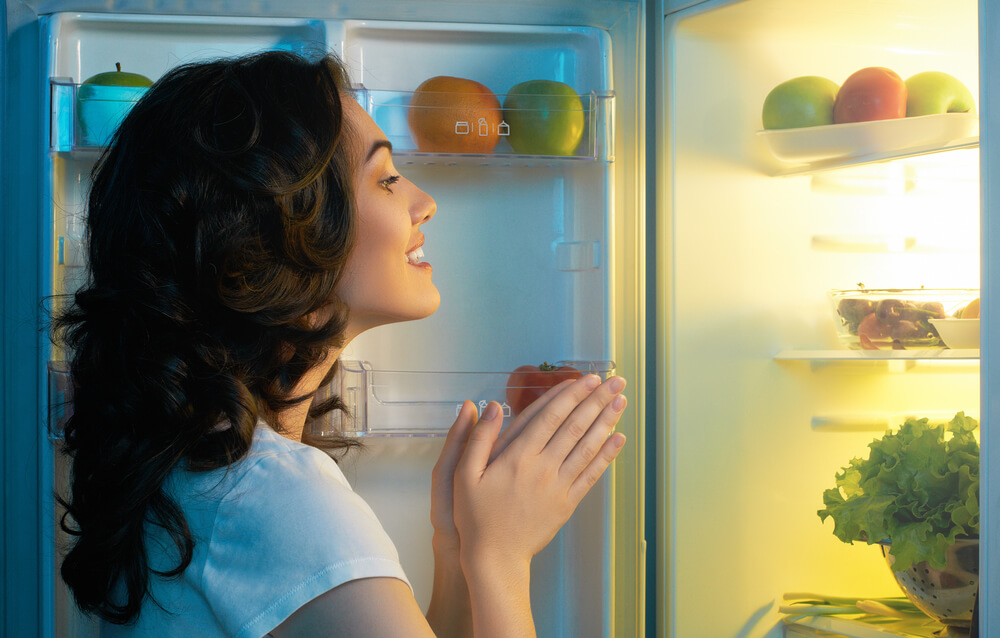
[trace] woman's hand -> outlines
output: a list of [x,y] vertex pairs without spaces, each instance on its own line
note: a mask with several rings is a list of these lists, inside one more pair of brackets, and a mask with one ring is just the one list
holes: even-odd
[[528,594],[529,560],[548,544],[624,446],[625,438],[621,433],[610,435],[625,408],[624,380],[616,376],[603,383],[597,375],[591,375],[555,386],[517,417],[498,440],[502,417],[499,404],[489,403],[478,423],[471,427],[454,473],[454,520],[459,533],[462,564],[470,589],[476,634],[495,623],[517,623],[521,627],[508,635],[533,635]]
[[595,374],[560,384],[550,390],[515,419],[505,434],[497,439],[502,420],[498,403],[488,405],[480,421],[472,428],[455,473],[455,519],[462,541],[462,551],[487,551],[511,559],[529,559],[548,543],[621,450],[625,440],[622,434],[609,436],[625,408],[624,379],[615,376],[602,384]]

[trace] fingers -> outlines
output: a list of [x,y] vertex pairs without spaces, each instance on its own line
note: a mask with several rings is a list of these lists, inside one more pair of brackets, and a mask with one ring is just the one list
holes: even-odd
[[[520,435],[510,443],[511,447],[517,446],[522,453],[533,454],[540,453],[563,424],[572,411],[590,395],[601,383],[600,377],[594,374],[588,374],[576,380],[552,396],[535,415],[529,419]],[[543,403],[539,400],[535,403]]]
[[491,452],[503,422],[502,410],[497,402],[493,401],[486,406],[480,419],[470,431],[463,451],[457,463],[456,471],[472,478],[481,476],[489,462]]
[[532,403],[515,417],[505,430],[501,433],[496,442],[490,459],[490,463],[521,433],[526,425],[551,399],[575,380],[567,379],[550,388],[540,397]]
[[[590,464],[599,454],[622,414],[627,404],[626,398],[620,394],[614,394],[608,402],[601,407],[598,415],[592,419],[588,415],[582,422],[587,429],[584,435],[576,441],[571,450],[564,452],[562,448],[553,451],[556,459],[564,459],[559,473],[572,483]],[[574,443],[566,432],[575,429],[568,424],[554,437],[550,447],[555,448]],[[608,391],[614,392],[614,388],[624,384],[612,384]],[[591,399],[595,399],[603,388],[597,391]],[[570,419],[578,417],[575,412]],[[547,447],[546,452],[551,448]]]
[[622,433],[615,433],[606,439],[596,455],[574,481],[568,492],[568,497],[574,506],[580,502],[586,494],[597,482],[611,463],[623,449],[626,439]]
[[576,461],[582,469],[596,453],[602,443],[613,428],[625,406],[624,397],[618,399],[627,384],[623,378],[615,376],[604,382],[574,409],[546,446],[545,453],[550,455],[559,462],[570,460],[571,451],[581,446],[590,450],[590,456],[582,461],[578,457]]
[[478,412],[474,403],[467,400],[463,404],[456,419],[447,434],[443,448],[434,469],[434,474],[451,477],[459,459],[464,449],[470,432],[476,423]]

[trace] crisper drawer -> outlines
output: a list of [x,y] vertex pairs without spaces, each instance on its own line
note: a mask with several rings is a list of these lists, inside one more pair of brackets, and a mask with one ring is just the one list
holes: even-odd
[[[439,372],[384,370],[376,369],[367,361],[341,360],[339,370],[334,380],[320,396],[339,395],[346,405],[346,412],[334,411],[312,424],[313,434],[320,436],[338,434],[346,436],[445,436],[465,401],[470,400],[477,404],[480,414],[490,401],[500,402],[506,424],[514,415],[514,409],[508,400],[508,388],[524,392],[541,391],[550,384],[543,373],[536,373],[525,383],[517,381],[511,386],[512,372]],[[556,367],[569,366],[584,374],[597,374],[604,380],[614,374],[615,364],[610,361],[560,361],[551,365]]]

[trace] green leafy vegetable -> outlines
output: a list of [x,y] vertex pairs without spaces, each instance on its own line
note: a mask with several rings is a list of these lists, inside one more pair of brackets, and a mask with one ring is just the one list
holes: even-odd
[[907,571],[913,564],[925,561],[934,569],[945,568],[945,551],[959,537],[977,537],[979,533],[979,446],[973,434],[978,426],[977,421],[959,412],[948,425],[928,426],[928,419],[908,419],[896,433],[890,432],[869,444],[870,454],[867,460],[855,458],[835,476],[837,487],[825,491],[823,496],[825,508],[817,512],[821,519],[834,519],[834,534],[844,542],[865,541],[869,544],[890,541],[895,571]]

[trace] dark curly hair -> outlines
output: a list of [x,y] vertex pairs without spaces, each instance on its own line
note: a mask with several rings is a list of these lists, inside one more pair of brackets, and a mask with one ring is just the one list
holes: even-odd
[[[194,542],[181,509],[164,490],[164,480],[177,465],[199,471],[225,467],[248,454],[258,417],[280,430],[276,414],[313,396],[293,397],[292,390],[305,373],[322,361],[330,347],[343,345],[348,308],[333,295],[357,233],[352,178],[357,163],[352,154],[341,102],[349,86],[345,71],[333,56],[312,59],[274,51],[181,66],[164,75],[132,109],[95,167],[87,214],[89,277],[68,308],[54,316],[53,338],[69,350],[74,412],[66,425],[64,450],[72,460],[71,481],[60,526],[74,538],[60,569],[80,608],[117,624],[134,620],[148,594],[151,572],[167,578],[181,574],[191,561]],[[164,527],[176,547],[180,561],[168,572],[152,571],[143,542],[146,525]],[[310,408],[310,419],[343,406],[335,396]],[[345,438],[324,443],[340,453],[352,444]],[[306,318],[322,308],[323,322]]]

